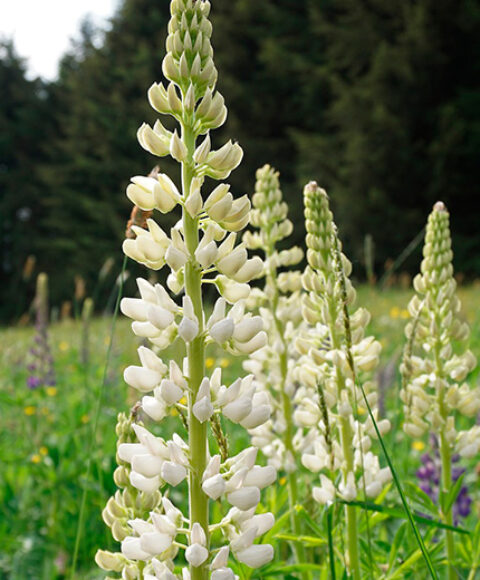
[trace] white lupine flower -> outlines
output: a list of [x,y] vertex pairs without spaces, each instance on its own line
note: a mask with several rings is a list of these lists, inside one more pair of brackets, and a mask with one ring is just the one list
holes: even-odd
[[268,532],[273,526],[275,522],[275,519],[272,513],[268,512],[268,513],[253,515],[248,519],[245,520],[241,525],[241,530],[246,531],[252,528],[256,529],[256,538]]
[[224,319],[217,322],[210,327],[209,333],[213,340],[221,345],[231,339],[234,333],[235,326],[232,320],[228,318],[224,318]]
[[209,553],[205,546],[206,546],[206,537],[205,532],[200,524],[197,522],[193,524],[190,541],[192,542],[185,552],[185,556],[187,560],[192,566],[197,567],[204,563],[208,557]]
[[271,466],[262,467],[258,466],[253,466],[247,475],[244,482],[247,487],[251,485],[256,486],[262,489],[274,483],[276,479],[276,470]]
[[152,493],[158,489],[160,485],[160,479],[158,476],[152,477],[146,477],[134,471],[130,472],[130,481],[134,488],[147,493]]
[[193,406],[193,412],[197,419],[202,423],[208,420],[212,415],[214,411],[213,405],[211,404],[210,391],[210,382],[208,378],[204,378],[201,384],[197,394],[196,402]]
[[181,338],[186,342],[190,342],[195,339],[198,334],[198,323],[192,320],[187,318],[183,318],[181,322],[178,326],[178,333]]
[[162,157],[167,155],[170,150],[170,142],[172,134],[164,128],[158,120],[152,129],[148,124],[144,123],[142,124],[137,133],[137,137],[140,144],[143,148],[153,154]]
[[234,325],[233,337],[236,341],[243,342],[243,343],[248,342],[256,336],[263,328],[263,322],[261,316],[255,316],[253,317],[247,317],[237,324]]
[[165,262],[176,272],[182,268],[187,263],[188,259],[188,255],[184,252],[180,250],[172,245],[170,245],[167,250],[165,254]]
[[152,563],[155,574],[156,580],[177,580],[177,578],[169,569],[166,565],[155,558],[153,558]]
[[203,200],[201,194],[199,190],[195,190],[190,194],[185,203],[185,207],[188,212],[192,218],[194,218],[201,213],[202,209]]
[[212,240],[207,244],[203,246],[199,245],[195,253],[195,256],[200,265],[205,269],[210,267],[214,263],[217,258],[218,254],[218,249],[216,243]]
[[147,220],[148,231],[137,226],[130,227],[136,236],[136,239],[126,239],[123,244],[123,251],[130,258],[155,270],[162,268],[165,263],[165,256],[170,242],[168,238],[161,228],[152,219]]
[[226,487],[225,481],[221,474],[218,474],[208,478],[203,482],[202,487],[203,491],[213,500],[217,500],[225,491]]
[[235,580],[236,576],[230,568],[220,568],[213,571],[212,570],[211,580]]
[[230,547],[233,552],[242,551],[250,547],[253,543],[256,537],[257,528],[251,528],[239,534],[238,534],[232,539],[230,543]]
[[242,488],[232,492],[227,495],[227,499],[229,503],[242,510],[247,510],[253,507],[257,506],[260,500],[260,491],[258,487],[252,486],[243,487]]
[[151,177],[136,176],[131,179],[132,183],[127,187],[126,194],[131,201],[141,209],[147,211],[152,210],[156,207],[156,203],[154,193],[154,189],[160,186],[155,178]]
[[[248,256],[247,251],[243,245],[241,244],[228,254],[221,258],[222,259],[217,260],[216,265],[219,271],[219,272],[233,278],[238,271],[247,261]],[[220,256],[220,250],[219,253]]]
[[155,531],[143,533],[140,537],[140,545],[141,549],[148,553],[152,556],[158,555],[162,553],[170,547],[172,543],[172,538],[170,535],[162,533]]
[[268,338],[266,333],[263,330],[256,335],[249,341],[244,343],[238,342],[235,343],[236,348],[240,353],[245,354],[251,354],[265,346],[267,343]]
[[234,304],[241,300],[247,299],[250,293],[250,286],[245,283],[239,283],[232,280],[226,276],[216,276],[215,283],[220,293],[229,304]]
[[133,472],[140,474],[148,478],[152,478],[161,474],[162,469],[165,459],[161,457],[156,456],[146,453],[137,454],[132,457],[131,462]]
[[162,464],[161,476],[164,481],[175,487],[185,479],[187,475],[187,471],[185,467],[173,462],[167,461]]
[[192,544],[186,549],[185,554],[186,559],[193,567],[197,567],[203,564],[207,560],[209,553],[207,549],[203,546],[198,544]]
[[236,272],[232,277],[238,282],[243,283],[248,282],[262,274],[264,267],[262,260],[257,256],[246,261]]
[[162,420],[167,414],[167,407],[164,401],[155,397],[150,396],[146,396],[142,398],[141,406],[144,412],[152,419],[157,422]]
[[221,462],[221,458],[218,454],[212,457],[211,457],[204,472],[202,477],[202,481],[204,481],[212,476],[217,475],[220,471]]
[[321,487],[314,487],[313,493],[314,500],[323,505],[329,505],[333,503],[335,499],[336,491],[332,481],[323,474],[320,475],[321,483]]
[[226,567],[228,563],[229,553],[229,546],[223,546],[218,552],[213,560],[211,564],[211,570],[215,570]]
[[259,568],[272,560],[274,556],[274,550],[272,546],[268,544],[264,544],[262,545],[253,545],[246,549],[235,554],[237,559],[241,562],[252,568]]
[[125,382],[134,388],[142,392],[150,392],[159,384],[162,379],[162,374],[157,371],[143,367],[135,366],[128,366],[124,372],[124,378]]
[[121,550],[123,555],[130,560],[146,560],[150,558],[151,554],[143,550],[140,545],[140,538],[128,536],[121,543]]

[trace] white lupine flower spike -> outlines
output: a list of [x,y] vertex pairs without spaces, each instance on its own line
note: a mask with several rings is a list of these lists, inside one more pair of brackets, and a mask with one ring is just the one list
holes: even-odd
[[[102,568],[120,573],[125,579],[168,580],[236,580],[229,557],[256,568],[273,559],[272,547],[252,543],[273,526],[273,515],[263,513],[257,520],[254,512],[261,499],[261,491],[275,480],[275,468],[255,466],[257,451],[252,447],[231,458],[220,418],[251,428],[258,428],[270,418],[272,407],[250,375],[223,386],[220,369],[214,369],[208,377],[205,366],[206,350],[212,342],[234,355],[262,350],[268,340],[260,317],[249,314],[245,302],[251,291],[249,282],[263,273],[264,263],[257,257],[249,258],[247,248],[236,239],[249,220],[251,205],[247,195],[236,198],[229,185],[223,182],[209,192],[203,191],[205,178],[224,179],[238,166],[244,154],[239,144],[229,141],[220,148],[213,147],[209,132],[225,123],[226,106],[216,87],[217,76],[211,44],[210,3],[206,0],[172,0],[166,55],[162,64],[167,85],[153,83],[148,92],[149,102],[158,113],[173,116],[179,126],[169,132],[158,120],[153,127],[144,124],[137,133],[140,145],[155,156],[169,155],[181,165],[182,190],[166,175],[155,171],[148,177],[134,176],[126,195],[146,216],[146,226],[132,225],[122,248],[127,256],[152,270],[168,267],[167,288],[140,278],[138,282],[139,297],[123,298],[120,310],[132,320],[132,331],[145,342],[139,349],[140,363],[125,368],[124,380],[142,396],[128,421],[123,418],[119,430],[117,484],[124,490],[109,501],[104,516],[116,539],[122,543],[119,554],[99,552],[96,560]],[[159,421],[175,413],[186,436],[176,433],[167,441],[155,435],[139,421],[139,409],[150,420]],[[182,341],[187,356],[183,361],[165,363],[158,353],[176,341]],[[203,300],[207,284],[216,287],[220,296],[209,319],[205,315]],[[219,522],[210,521],[209,501],[221,501],[232,508]],[[171,230],[163,229],[162,214],[181,210],[181,218]],[[185,514],[163,494],[174,488],[173,501],[188,488],[184,503],[189,505]],[[210,440],[216,439],[219,455],[210,455]],[[178,575],[173,571],[180,561],[189,563]],[[243,517],[230,518],[231,510]]]
[[[442,202],[436,202],[428,219],[420,273],[415,278],[413,283],[416,293],[409,303],[408,310],[413,320],[407,324],[406,333],[408,343],[402,365],[403,385],[401,396],[404,406],[405,419],[403,429],[409,437],[419,438],[428,434],[434,434],[438,442],[441,461],[441,491],[446,495],[452,486],[452,456],[457,452],[462,457],[472,457],[480,453],[480,429],[477,425],[463,431],[457,423],[459,416],[474,417],[480,412],[480,387],[471,388],[463,381],[476,365],[476,360],[473,354],[463,346],[470,335],[468,325],[459,317],[460,301],[456,294],[456,283],[453,272],[451,242],[448,211]],[[449,578],[456,576],[452,563],[455,559],[454,548],[454,539],[451,531],[446,530],[446,541],[449,566]],[[453,525],[452,505],[444,515],[446,524]],[[454,347],[455,342],[463,347]]]
[[[297,392],[295,418],[309,430],[309,444],[304,447],[302,461],[304,466],[317,474],[320,470],[320,486],[313,487],[313,497],[318,503],[328,505],[334,502],[337,495],[346,501],[378,496],[390,478],[389,469],[381,470],[378,460],[370,451],[371,437],[376,436],[367,412],[362,422],[357,410],[363,403],[357,381],[361,381],[375,416],[377,414],[373,384],[368,375],[378,362],[380,344],[371,337],[364,338],[365,328],[369,318],[362,309],[349,315],[355,299],[355,292],[349,279],[351,265],[342,253],[326,192],[313,182],[307,185],[304,192],[308,265],[302,277],[305,293],[302,303],[303,317],[310,327],[296,342],[301,358],[298,377],[304,386]],[[347,532],[347,561],[351,576],[360,579],[360,566],[356,508],[348,504],[345,508]],[[384,432],[390,428],[387,420],[381,424]],[[375,480],[379,485],[368,485]]]
[[[295,421],[293,400],[299,384],[295,376],[298,354],[294,348],[295,338],[304,326],[301,310],[301,291],[300,272],[281,269],[298,264],[304,256],[299,247],[281,251],[276,246],[291,234],[293,227],[287,216],[288,212],[287,204],[283,201],[279,183],[279,176],[269,165],[258,170],[250,222],[255,230],[244,233],[243,240],[247,248],[261,251],[264,256],[263,260],[258,257],[242,265],[235,278],[239,282],[264,275],[266,284],[248,301],[258,309],[260,316],[246,317],[242,314],[243,320],[236,321],[233,337],[234,346],[239,352],[250,355],[243,367],[255,374],[255,383],[261,392],[255,395],[250,409],[250,400],[239,397],[225,407],[224,412],[230,417],[236,417],[250,432],[253,444],[258,446],[266,456],[272,471],[252,471],[246,479],[261,488],[266,481],[274,482],[276,469],[286,472],[289,491],[292,530],[297,534],[301,534],[301,524],[295,505],[299,501],[296,470],[300,467],[300,455],[304,442],[302,426]],[[297,563],[305,562],[305,552],[301,543],[295,542],[294,546]],[[273,410],[268,421],[269,407]]]

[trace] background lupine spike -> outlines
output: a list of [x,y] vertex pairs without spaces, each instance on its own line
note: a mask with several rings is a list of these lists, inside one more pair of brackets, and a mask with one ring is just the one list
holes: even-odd
[[35,334],[33,344],[29,351],[27,358],[27,368],[28,372],[27,385],[29,389],[36,389],[42,387],[52,387],[56,384],[56,380],[53,357],[50,346],[48,329],[49,321],[48,282],[48,277],[46,273],[40,273],[37,278],[36,291],[33,305],[35,316]]
[[[355,302],[355,292],[349,278],[352,266],[342,253],[326,192],[312,181],[304,188],[307,254],[308,265],[302,278],[305,294],[303,300],[303,315],[310,328],[297,339],[297,347],[302,355],[298,368],[299,380],[305,385],[297,392],[297,409],[294,415],[299,424],[309,429],[310,445],[303,451],[302,462],[312,472],[320,472],[321,486],[313,488],[313,499],[322,504],[334,503],[336,495],[347,501],[378,496],[391,477],[389,469],[381,467],[377,456],[371,451],[372,439],[376,436],[371,419],[366,413],[362,422],[359,412],[361,392],[357,381],[361,380],[381,434],[385,433],[390,427],[388,420],[378,420],[377,400],[378,396],[370,375],[378,362],[380,345],[373,337],[364,336],[369,314],[361,308],[350,314],[349,310]],[[348,567],[353,578],[360,578],[359,542],[357,532],[357,518],[355,508],[347,504],[346,512]]]
[[[288,217],[288,206],[283,200],[278,173],[268,165],[257,170],[250,223],[257,229],[244,233],[243,240],[250,249],[260,250],[264,257],[262,274],[266,277],[263,289],[255,289],[250,300],[258,309],[269,338],[267,346],[253,352],[243,367],[254,374],[257,385],[270,399],[273,412],[269,421],[251,430],[252,443],[258,447],[267,458],[269,465],[287,473],[292,530],[301,536],[301,522],[296,510],[299,495],[297,476],[302,448],[306,445],[303,429],[295,424],[293,402],[298,386],[294,374],[298,356],[294,343],[302,325],[302,318],[300,306],[301,280],[300,272],[286,269],[299,263],[303,257],[303,251],[297,247],[279,250],[277,245],[292,233],[293,226]],[[297,541],[293,547],[298,564],[305,562],[305,549]],[[301,577],[308,578],[306,571]]]
[[[458,414],[473,418],[480,411],[480,387],[471,389],[465,380],[476,365],[476,358],[464,345],[470,335],[468,325],[460,317],[460,301],[456,293],[456,282],[453,275],[453,256],[449,224],[449,214],[443,202],[437,202],[428,218],[420,272],[413,281],[415,293],[408,306],[413,321],[407,324],[406,331],[410,355],[403,363],[401,369],[404,376],[404,383],[401,395],[404,406],[405,418],[403,428],[406,434],[417,439],[428,432],[435,434],[438,440],[441,466],[440,499],[446,523],[452,526],[453,520],[452,506],[445,506],[445,498],[452,485],[452,458],[457,452],[462,457],[473,457],[480,452],[480,427],[475,425],[465,430],[460,430],[457,421]],[[447,530],[446,537],[449,566],[449,578],[456,578],[452,562],[454,558],[454,540],[451,532]]]

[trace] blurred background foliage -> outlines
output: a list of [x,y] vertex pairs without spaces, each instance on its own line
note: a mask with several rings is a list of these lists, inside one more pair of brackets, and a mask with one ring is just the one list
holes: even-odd
[[[480,239],[475,208],[480,178],[480,74],[480,1],[471,0],[214,0],[212,14],[220,88],[231,112],[225,129],[215,136],[215,145],[233,135],[245,149],[245,160],[230,180],[237,194],[253,191],[255,168],[267,162],[281,170],[283,187],[296,227],[296,243],[303,239],[301,188],[306,180],[315,179],[329,191],[347,253],[359,266],[364,260],[364,238],[370,233],[375,246],[375,270],[381,274],[387,261],[396,258],[421,229],[433,203],[441,198],[451,210],[457,270],[473,277],[480,274]],[[107,258],[113,256],[120,266],[120,247],[130,209],[124,191],[131,175],[148,173],[157,160],[141,150],[134,135],[141,122],[156,119],[145,98],[150,83],[162,80],[161,67],[170,0],[124,0],[106,32],[85,21],[79,36],[61,62],[58,80],[50,83],[26,78],[26,68],[9,39],[0,43],[0,320],[15,320],[27,309],[33,294],[34,278],[28,270],[49,272],[52,304],[58,304],[72,296],[75,276],[84,278],[89,295]],[[168,161],[161,160],[161,171],[173,172]],[[418,252],[410,257],[413,271],[418,261]],[[97,305],[108,299],[99,292]],[[356,267],[356,274],[362,276],[363,267]]]

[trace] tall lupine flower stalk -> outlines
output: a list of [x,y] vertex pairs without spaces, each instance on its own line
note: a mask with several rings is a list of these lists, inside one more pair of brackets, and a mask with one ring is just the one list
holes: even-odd
[[[470,430],[457,431],[456,418],[460,415],[475,417],[480,408],[480,388],[471,389],[464,381],[468,374],[474,369],[476,362],[474,355],[463,347],[456,354],[454,344],[464,344],[469,336],[469,327],[459,318],[460,302],[456,294],[456,284],[453,274],[451,242],[449,226],[449,215],[443,202],[437,202],[428,218],[421,271],[414,279],[415,295],[410,302],[409,311],[413,319],[405,328],[409,346],[402,367],[404,386],[401,394],[405,413],[404,431],[411,437],[419,438],[427,432],[434,433],[438,438],[441,463],[441,505],[446,523],[452,525],[453,521],[452,506],[447,506],[445,498],[452,485],[452,456],[457,453],[464,457],[473,457],[480,452],[480,426],[473,426]],[[446,530],[446,538],[450,580],[457,577],[454,568],[454,539],[451,531]]]
[[[295,413],[296,421],[316,434],[310,447],[302,456],[303,464],[313,472],[320,472],[321,486],[313,488],[313,497],[318,503],[329,505],[337,496],[347,501],[378,496],[391,476],[389,468],[380,468],[378,457],[371,451],[371,439],[376,437],[373,422],[362,405],[361,381],[381,435],[390,428],[388,420],[378,420],[377,400],[378,396],[375,386],[369,378],[378,361],[381,346],[373,337],[365,336],[365,328],[370,318],[368,312],[361,307],[349,316],[349,310],[355,302],[355,292],[349,279],[351,265],[342,253],[326,192],[312,182],[306,186],[304,193],[307,236],[307,255],[308,265],[302,277],[303,285],[307,293],[303,299],[303,315],[310,328],[306,336],[297,338],[297,347],[303,356],[299,368],[299,377],[305,385],[297,394],[298,409]],[[356,508],[351,505],[346,505],[347,565],[352,577],[357,580],[361,577]],[[359,411],[364,413],[365,420],[360,419]]]
[[49,314],[48,301],[48,277],[46,273],[40,273],[37,278],[35,300],[34,298],[35,320],[35,331],[34,343],[29,352],[29,361],[27,366],[29,374],[27,381],[27,385],[29,389],[36,389],[43,386],[54,386],[56,383],[55,372],[53,364],[53,358],[50,347],[48,333]]
[[[293,415],[294,410],[293,401],[298,384],[293,375],[298,354],[294,346],[295,339],[303,322],[300,303],[301,275],[299,271],[280,271],[296,265],[303,259],[303,252],[298,246],[280,251],[276,246],[291,235],[294,224],[287,218],[288,206],[283,200],[278,173],[267,165],[258,170],[250,222],[258,231],[244,233],[243,240],[249,249],[261,251],[264,255],[264,268],[265,284],[262,290],[255,288],[249,300],[259,311],[269,338],[267,345],[251,354],[248,360],[244,362],[244,368],[252,372],[259,389],[268,393],[273,411],[270,420],[258,427],[250,430],[253,444],[261,450],[268,460],[268,464],[287,473],[290,509],[293,529],[298,536],[301,532],[300,520],[295,509],[298,499],[297,473],[301,450],[304,443],[303,430],[295,425]],[[302,564],[305,560],[302,543],[295,542],[296,559]]]
[[[208,18],[211,3],[201,0],[173,0],[163,71],[170,84],[154,84],[148,92],[150,103],[159,113],[173,116],[180,125],[180,132],[167,130],[158,120],[153,128],[143,124],[138,134],[141,145],[156,156],[170,155],[181,164],[182,186],[179,190],[169,177],[161,173],[154,177],[134,177],[127,190],[128,198],[143,211],[170,212],[180,205],[183,217],[168,235],[152,218],[146,219],[147,230],[133,224],[131,228],[136,237],[125,240],[123,248],[129,257],[157,271],[166,264],[171,270],[166,284],[174,294],[184,293],[180,306],[160,284],[152,285],[144,279],[137,280],[141,298],[125,298],[121,304],[122,313],[133,319],[132,327],[135,334],[149,340],[154,350],[144,346],[139,347],[140,366],[129,366],[124,373],[126,383],[145,394],[140,403],[144,413],[159,422],[175,407],[189,431],[186,442],[177,433],[167,442],[139,424],[132,425],[138,441],[120,444],[117,457],[131,466],[129,481],[138,490],[149,494],[168,485],[174,488],[187,479],[189,514],[184,514],[163,495],[162,508],[153,510],[147,519],[128,520],[129,534],[122,542],[122,552],[132,566],[137,566],[139,578],[170,580],[178,577],[173,572],[175,564],[182,565],[176,554],[181,549],[189,567],[182,570],[183,580],[234,580],[234,573],[228,565],[230,551],[241,562],[256,569],[273,558],[273,546],[253,543],[273,525],[273,514],[253,515],[260,500],[260,489],[272,483],[276,477],[275,468],[255,466],[256,448],[247,448],[234,457],[228,458],[219,415],[248,429],[257,427],[269,419],[271,409],[266,393],[256,393],[252,375],[237,379],[228,387],[222,384],[221,369],[216,368],[210,376],[205,376],[205,352],[210,343],[222,344],[231,354],[248,354],[265,345],[267,337],[258,319],[245,312],[245,301],[250,292],[249,281],[263,271],[261,258],[248,259],[245,244],[236,245],[237,234],[249,222],[250,204],[247,195],[235,200],[227,184],[220,184],[204,200],[201,191],[205,178],[225,179],[240,162],[243,154],[240,146],[230,141],[218,150],[212,150],[209,131],[222,125],[228,115],[223,98],[215,88],[217,76],[210,39],[212,28]],[[187,355],[181,368],[173,359],[166,366],[157,353],[177,339],[185,344]],[[203,306],[203,288],[206,283],[215,286],[220,294],[209,319],[205,320]],[[224,500],[232,507],[220,522],[210,523],[209,499]],[[208,424],[220,439],[220,453],[212,456],[209,449]],[[223,533],[223,544],[215,549],[211,545],[213,531],[216,539]]]

